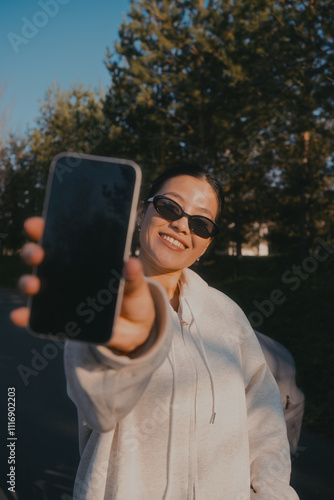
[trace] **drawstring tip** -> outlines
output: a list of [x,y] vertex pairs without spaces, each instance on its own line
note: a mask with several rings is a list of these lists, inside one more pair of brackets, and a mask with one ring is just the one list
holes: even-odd
[[213,412],[210,420],[210,424],[213,424],[215,420],[216,414],[217,413]]

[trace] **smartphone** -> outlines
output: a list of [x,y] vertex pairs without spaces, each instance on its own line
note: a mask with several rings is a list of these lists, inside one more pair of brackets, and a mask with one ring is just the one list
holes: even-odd
[[120,309],[124,285],[123,266],[130,253],[141,181],[141,170],[135,162],[127,160],[72,153],[61,153],[54,158],[51,164],[46,191],[43,212],[45,227],[43,235],[39,243],[45,251],[44,261],[32,271],[42,281],[39,293],[27,299],[30,311],[29,332],[40,337],[77,340],[97,344],[105,344],[111,339],[113,326]]

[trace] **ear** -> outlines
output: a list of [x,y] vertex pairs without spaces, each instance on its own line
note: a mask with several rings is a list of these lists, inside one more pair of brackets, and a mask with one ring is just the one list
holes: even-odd
[[138,225],[141,225],[145,214],[145,205],[143,201],[140,201],[140,202],[137,209],[137,216],[136,221]]

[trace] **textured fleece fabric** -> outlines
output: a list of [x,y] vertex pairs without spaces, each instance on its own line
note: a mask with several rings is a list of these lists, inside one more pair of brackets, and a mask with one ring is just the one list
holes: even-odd
[[68,341],[65,350],[65,363],[69,395],[78,409],[81,460],[78,468],[74,492],[74,500],[297,500],[298,496],[290,486],[290,454],[279,391],[249,322],[239,307],[224,294],[210,287],[193,271],[185,269],[181,279],[180,307],[178,313],[172,310],[162,287],[152,280],[148,280],[157,312],[157,322],[148,347],[134,359],[114,354],[106,347]]

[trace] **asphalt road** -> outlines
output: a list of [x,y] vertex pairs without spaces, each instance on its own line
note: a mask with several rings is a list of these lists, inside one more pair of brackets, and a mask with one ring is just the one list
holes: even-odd
[[7,492],[5,498],[17,498],[9,495],[6,475],[9,473],[8,454],[9,450],[6,445],[8,441],[7,408],[8,387],[15,387],[16,412],[15,433],[16,487],[18,500],[70,500],[76,468],[79,460],[77,436],[77,416],[75,407],[66,395],[66,384],[63,365],[63,344],[32,337],[24,329],[16,328],[9,320],[9,310],[24,304],[21,297],[18,293],[0,290],[0,368],[1,372],[0,383],[0,484],[3,492]]
[[[76,409],[67,396],[63,364],[63,353],[62,344],[33,337],[24,330],[14,327],[9,320],[10,310],[23,304],[22,298],[17,292],[0,290],[0,338],[1,342],[0,359],[0,500],[10,499],[21,500],[71,500],[74,477],[79,458],[77,436],[77,420]],[[334,445],[303,428],[297,457],[293,463],[291,482],[302,500],[332,500],[334,489]],[[7,411],[8,388],[15,388],[16,419],[15,424],[15,452],[15,468],[16,496],[8,493],[7,475],[10,471],[8,461],[11,449],[6,445],[14,440],[8,440]]]
[[299,495],[301,500],[333,500],[334,494],[334,444],[329,442],[322,437],[312,433],[305,427],[303,427],[298,447],[298,454],[292,464],[292,470],[291,483]]

